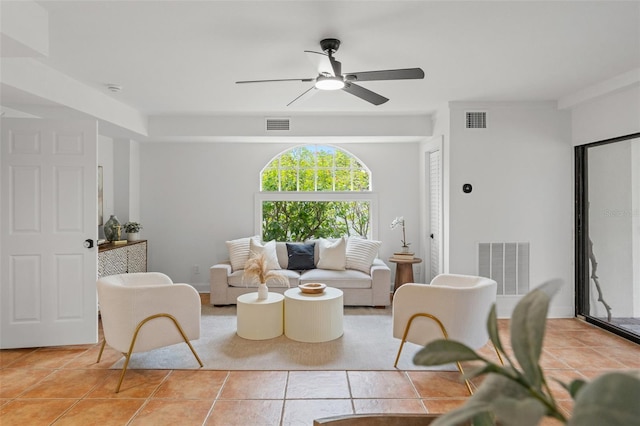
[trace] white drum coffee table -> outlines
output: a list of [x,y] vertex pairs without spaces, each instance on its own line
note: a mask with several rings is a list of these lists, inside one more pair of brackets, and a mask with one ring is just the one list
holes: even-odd
[[283,304],[284,296],[280,294],[271,292],[268,293],[268,298],[263,300],[258,300],[258,292],[253,292],[242,295],[237,298],[237,335],[243,338],[253,340],[262,340],[274,338],[283,334]]
[[315,294],[302,293],[298,287],[287,290],[284,294],[285,302],[285,335],[290,339],[303,342],[324,342],[336,339],[343,335],[343,292],[337,288],[326,287],[323,293]]

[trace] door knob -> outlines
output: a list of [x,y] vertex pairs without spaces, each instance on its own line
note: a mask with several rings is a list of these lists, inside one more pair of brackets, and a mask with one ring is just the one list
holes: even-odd
[[93,247],[94,245],[94,243],[92,239],[86,239],[83,244],[85,248],[89,249]]

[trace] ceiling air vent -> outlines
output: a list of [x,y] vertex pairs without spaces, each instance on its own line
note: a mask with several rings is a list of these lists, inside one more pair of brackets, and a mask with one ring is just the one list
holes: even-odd
[[266,118],[266,131],[290,131],[290,118]]
[[466,129],[486,129],[486,112],[466,112]]

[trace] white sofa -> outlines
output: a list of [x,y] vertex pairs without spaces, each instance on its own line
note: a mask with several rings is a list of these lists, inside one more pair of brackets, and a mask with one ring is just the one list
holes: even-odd
[[[371,266],[369,274],[355,269],[338,270],[318,269],[312,269],[300,271],[288,270],[288,254],[286,242],[276,242],[276,249],[278,261],[281,268],[280,272],[289,278],[289,287],[267,282],[270,292],[284,293],[288,288],[295,288],[300,284],[319,282],[342,290],[344,295],[344,306],[364,306],[385,307],[390,305],[391,275],[389,267],[381,260],[376,258]],[[237,297],[245,293],[257,291],[256,284],[247,283],[243,278],[244,269],[233,271],[230,260],[211,266],[210,273],[211,305],[225,305],[236,304]],[[316,244],[315,257],[315,263],[318,264],[318,250]]]

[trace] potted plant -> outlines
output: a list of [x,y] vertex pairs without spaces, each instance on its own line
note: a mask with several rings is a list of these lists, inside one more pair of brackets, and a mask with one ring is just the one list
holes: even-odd
[[395,229],[400,226],[402,227],[402,237],[401,241],[402,245],[401,247],[402,253],[408,253],[409,251],[409,245],[412,243],[408,243],[406,239],[405,226],[405,221],[403,216],[400,216],[395,218],[392,222],[390,226],[391,229]]
[[137,241],[141,238],[139,236],[139,231],[143,228],[142,226],[139,222],[135,222],[129,221],[130,222],[126,222],[123,226],[124,230],[127,234],[127,240],[130,241]]
[[258,299],[266,299],[268,296],[268,288],[266,284],[268,280],[285,285],[289,288],[289,279],[282,274],[274,270],[269,270],[267,266],[267,261],[264,253],[261,253],[256,256],[251,256],[245,265],[243,279],[247,279],[258,283]]
[[640,376],[638,371],[608,372],[589,382],[578,378],[567,384],[559,382],[570,394],[574,401],[571,418],[567,418],[558,406],[549,388],[547,380],[539,363],[544,335],[548,307],[551,299],[560,286],[560,281],[552,281],[539,286],[527,294],[517,305],[512,314],[510,331],[511,345],[515,361],[506,352],[499,338],[495,303],[486,322],[490,339],[508,365],[498,365],[483,357],[465,345],[452,340],[440,340],[429,343],[414,356],[414,363],[418,365],[433,366],[465,361],[478,361],[482,365],[464,376],[471,378],[488,374],[474,394],[459,408],[443,415],[434,422],[433,426],[456,425],[470,421],[475,425],[529,426],[538,424],[544,416],[552,417],[565,424],[587,426],[609,426],[638,424],[640,417],[640,406],[638,399],[640,392]]

